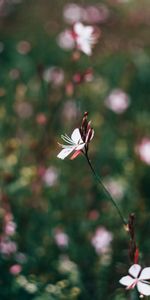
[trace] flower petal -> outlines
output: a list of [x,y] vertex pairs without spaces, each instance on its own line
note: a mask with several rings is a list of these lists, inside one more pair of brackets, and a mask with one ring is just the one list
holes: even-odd
[[121,284],[130,287],[128,286],[132,286],[135,280],[135,278],[134,280],[131,276],[127,275],[127,276],[122,277],[119,282]]
[[85,26],[84,31],[84,38],[90,38],[92,35],[93,31],[93,27],[91,26]]
[[78,41],[78,45],[79,49],[83,51],[85,54],[90,56],[92,53],[92,51],[90,43],[87,41]]
[[78,128],[76,128],[73,132],[71,136],[71,138],[75,144],[78,144],[81,139],[81,142],[83,142],[81,136],[80,132]]
[[150,285],[139,281],[137,284],[137,288],[139,292],[143,295],[148,296],[150,295]]
[[70,159],[73,160],[79,155],[82,153],[80,150],[78,150],[74,152]]
[[84,27],[82,23],[78,22],[76,24],[75,22],[74,29],[75,33],[80,35],[81,34],[85,33],[84,32]]
[[129,270],[129,274],[133,276],[135,278],[137,278],[141,269],[141,266],[137,264],[135,264],[131,266]]
[[85,144],[86,143],[83,143],[81,144],[77,146],[76,146],[75,150],[80,150],[84,148]]
[[144,268],[141,273],[139,278],[141,281],[141,279],[145,280],[150,279],[150,267],[146,267],[148,268]]
[[63,160],[65,158],[74,150],[74,147],[70,148],[71,147],[67,148],[66,148],[62,150],[61,151],[57,156],[59,158]]

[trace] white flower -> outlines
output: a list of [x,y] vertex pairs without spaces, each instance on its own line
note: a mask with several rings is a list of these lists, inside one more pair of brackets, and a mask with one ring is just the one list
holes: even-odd
[[92,53],[92,49],[93,45],[97,42],[98,35],[95,33],[94,32],[94,27],[92,26],[84,26],[82,23],[78,22],[73,26],[73,32],[75,36],[74,39],[75,37],[76,44],[78,49],[85,53],[85,54],[90,56]]
[[113,90],[112,91],[108,96],[105,101],[105,103],[106,107],[107,107],[113,111],[118,114],[121,114],[126,111],[130,104],[130,99],[128,95],[122,90],[118,88]]
[[81,136],[80,132],[78,128],[76,128],[73,132],[71,136],[71,138],[65,134],[60,137],[69,145],[65,145],[59,144],[63,149],[57,156],[58,158],[63,159],[65,158],[74,151],[75,151],[74,155],[76,156],[72,158],[74,158],[80,153],[80,149],[81,150],[84,148],[85,144],[82,139]]
[[122,277],[120,281],[119,282],[123,285],[127,287],[127,289],[133,289],[136,285],[140,294],[145,296],[149,296],[150,294],[150,282],[146,281],[149,280],[150,280],[150,267],[144,268],[141,272],[141,266],[137,264],[135,264],[130,267],[129,272],[130,275],[129,275]]
[[135,150],[139,156],[141,160],[145,162],[146,164],[150,165],[150,138],[144,137],[138,145],[136,146]]

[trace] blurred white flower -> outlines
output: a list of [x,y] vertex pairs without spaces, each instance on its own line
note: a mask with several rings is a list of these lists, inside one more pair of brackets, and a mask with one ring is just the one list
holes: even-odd
[[92,49],[93,47],[97,42],[99,34],[95,32],[95,30],[93,26],[84,26],[82,23],[78,22],[79,23],[75,23],[75,24],[73,27],[73,31],[74,37],[76,44],[77,48],[87,55],[90,56],[92,53]]
[[81,21],[83,13],[83,8],[80,6],[74,3],[70,3],[66,5],[65,6],[63,12],[64,19],[67,23],[72,24],[74,24],[76,22]]
[[43,78],[46,82],[50,83],[50,81],[53,85],[54,86],[58,86],[62,85],[62,84],[64,81],[64,72],[61,68],[53,66],[51,67],[50,67],[45,70],[44,70],[43,74]]
[[71,30],[67,29],[66,30],[60,33],[57,38],[57,42],[60,47],[65,50],[72,50],[75,46],[75,41]]
[[46,185],[51,187],[52,186],[56,185],[58,181],[58,170],[54,167],[52,166],[47,169],[46,170],[44,173],[42,179],[43,177],[43,180]]
[[60,228],[56,228],[54,232],[54,237],[56,244],[60,247],[67,247],[69,242],[69,239],[67,234]]
[[67,122],[72,121],[72,120],[77,118],[78,112],[77,106],[75,102],[76,101],[70,100],[69,100],[65,102],[64,105],[62,113],[63,120],[64,118]]
[[71,136],[71,138],[65,134],[66,135],[61,135],[61,137],[68,145],[59,144],[63,149],[57,156],[58,158],[63,159],[65,158],[74,151],[77,155],[85,146],[85,144],[82,139],[81,136],[80,132],[78,128],[76,128],[73,132]]
[[150,296],[150,267],[144,268],[141,272],[141,266],[137,264],[133,264],[129,269],[129,273],[130,275],[125,276],[121,278],[119,282],[123,285],[127,287],[127,289],[134,289],[137,285],[137,288],[140,294],[146,296]]
[[29,282],[27,282],[27,283],[24,287],[27,292],[31,294],[33,294],[37,292],[38,290],[38,288],[37,288],[36,284]]
[[112,196],[117,200],[119,200],[123,198],[125,190],[125,182],[123,182],[123,180],[118,178],[118,179],[113,178],[109,178],[105,180],[105,185]]
[[129,106],[130,105],[130,101],[129,97],[125,92],[120,89],[114,89],[109,95],[106,99],[105,102],[106,107],[107,107],[113,111],[118,114],[122,114]]
[[136,153],[137,153],[142,161],[149,165],[150,165],[150,138],[144,137],[141,141],[135,148]]
[[105,227],[98,227],[96,230],[96,231],[91,240],[91,242],[97,253],[98,254],[102,254],[106,253],[109,249],[111,241],[112,241],[113,237],[112,233],[108,231]]

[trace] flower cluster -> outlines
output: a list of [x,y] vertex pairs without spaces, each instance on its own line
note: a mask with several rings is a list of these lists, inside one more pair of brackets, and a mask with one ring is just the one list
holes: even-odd
[[92,26],[86,26],[81,23],[82,22],[76,22],[71,29],[67,29],[59,34],[58,38],[57,39],[58,45],[62,48],[66,50],[74,49],[78,49],[79,50],[85,54],[89,56],[93,55],[92,54],[92,49],[95,44],[96,44],[99,37],[100,32],[99,31],[96,27],[96,29]]

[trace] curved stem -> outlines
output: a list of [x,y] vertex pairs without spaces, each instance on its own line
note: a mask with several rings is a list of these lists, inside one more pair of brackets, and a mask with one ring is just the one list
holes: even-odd
[[117,212],[119,215],[124,226],[125,225],[126,227],[127,223],[127,222],[123,216],[120,210],[120,209],[116,203],[112,196],[107,189],[98,175],[92,165],[87,153],[85,153],[85,156],[89,166],[93,174],[97,181],[101,186],[103,190],[103,191],[107,197],[108,199],[109,197],[109,199],[117,211]]

